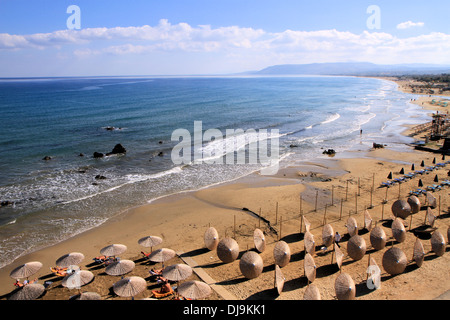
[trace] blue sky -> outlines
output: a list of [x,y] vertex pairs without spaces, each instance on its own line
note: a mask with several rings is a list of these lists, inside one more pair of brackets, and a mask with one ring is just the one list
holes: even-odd
[[[385,64],[406,63],[429,63],[450,64],[450,24],[448,20],[450,1],[445,0],[411,1],[318,0],[314,1],[292,0],[135,0],[129,1],[101,0],[0,0],[0,77],[43,76],[139,75],[172,74],[218,74],[257,70],[274,64],[346,61],[366,61]],[[65,12],[70,5],[77,5],[80,9],[80,29],[70,30],[66,20],[72,15]],[[373,15],[366,10],[370,5],[376,5],[379,9],[380,28],[370,28],[366,21]]]

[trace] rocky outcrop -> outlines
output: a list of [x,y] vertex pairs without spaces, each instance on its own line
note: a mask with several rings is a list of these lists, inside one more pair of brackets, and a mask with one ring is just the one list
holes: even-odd
[[116,144],[112,151],[111,152],[106,154],[107,156],[112,155],[119,154],[123,154],[127,152],[125,148],[120,144]]

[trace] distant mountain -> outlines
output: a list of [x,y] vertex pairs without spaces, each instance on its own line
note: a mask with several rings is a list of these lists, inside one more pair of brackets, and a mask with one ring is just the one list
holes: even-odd
[[260,75],[340,75],[391,76],[423,74],[433,74],[450,73],[450,66],[439,65],[417,64],[382,65],[365,62],[349,62],[345,63],[327,63],[297,64],[275,65],[261,70],[247,73],[247,74]]

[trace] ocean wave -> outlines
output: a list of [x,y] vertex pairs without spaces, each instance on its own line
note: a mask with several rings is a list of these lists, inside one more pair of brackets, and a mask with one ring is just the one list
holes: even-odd
[[342,116],[338,113],[335,113],[331,115],[327,117],[328,118],[320,123],[321,124],[327,124],[335,121],[337,120]]

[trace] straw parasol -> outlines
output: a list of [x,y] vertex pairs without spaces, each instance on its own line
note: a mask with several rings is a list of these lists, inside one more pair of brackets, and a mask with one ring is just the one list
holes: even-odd
[[266,243],[264,233],[259,229],[255,229],[254,232],[254,243],[255,247],[258,251],[262,253],[265,249],[266,247]]
[[315,242],[313,234],[308,231],[307,231],[304,236],[304,243],[305,251],[310,254],[314,254],[315,252]]
[[91,271],[85,270],[76,270],[71,274],[64,277],[61,284],[65,287],[69,289],[79,289],[80,287],[85,285],[89,283],[94,279],[94,275]]
[[149,255],[148,258],[150,261],[157,262],[162,262],[164,266],[164,262],[169,260],[175,257],[176,255],[175,251],[171,249],[166,248],[163,248],[156,250]]
[[372,219],[368,211],[369,210],[365,210],[364,217],[364,226],[366,230],[371,231],[372,227],[373,220]]
[[117,276],[126,274],[132,271],[135,267],[135,263],[133,261],[122,259],[124,260],[116,261],[110,264],[105,268],[105,272],[109,275]]
[[122,244],[112,244],[105,247],[100,250],[100,254],[104,255],[105,256],[114,256],[119,255],[123,253],[127,250],[127,246],[126,246]]
[[273,255],[275,260],[275,264],[279,265],[280,269],[281,268],[285,266],[290,262],[291,252],[289,245],[284,241],[278,241],[275,246],[273,251]]
[[197,299],[201,299],[205,298],[211,294],[212,290],[209,285],[203,282],[195,280],[191,280],[193,281],[188,281],[183,283],[178,287],[178,291],[180,295],[186,298],[195,300]]
[[427,202],[428,200],[428,205],[433,208],[435,208],[437,205],[436,197],[435,197],[428,191],[427,190],[426,196]]
[[41,262],[37,261],[32,261],[34,262],[29,262],[17,267],[10,273],[10,277],[14,279],[27,278],[32,275],[38,272],[42,267],[43,266]]
[[[380,287],[381,279],[381,271],[375,259],[369,255],[369,262],[367,270],[367,277],[368,275],[367,281],[367,285],[369,289],[373,289],[373,288],[377,289]],[[371,281],[371,285],[369,285],[369,276]]]
[[411,195],[407,200],[407,201],[411,208],[411,213],[414,214],[419,212],[421,207],[421,205],[420,201],[417,196]]
[[344,256],[344,255],[340,249],[335,242],[334,247],[334,249],[336,257],[336,261],[339,268],[340,269],[341,269]]
[[436,217],[432,212],[430,207],[427,207],[426,218],[428,220],[428,224],[432,227],[433,227],[436,219]]
[[205,231],[204,238],[205,247],[211,251],[216,249],[218,245],[219,241],[219,235],[217,231],[214,227],[210,227]]
[[386,234],[383,228],[379,226],[377,226],[371,230],[370,235],[370,241],[373,248],[377,250],[383,250],[385,246],[387,241]]
[[348,255],[354,260],[356,261],[361,260],[364,256],[366,252],[366,243],[364,239],[360,236],[358,235],[353,235],[355,236],[351,237],[349,241],[348,240],[347,251]]
[[323,245],[326,247],[328,247],[332,245],[334,241],[334,232],[333,227],[329,224],[325,224],[322,231],[322,237]]
[[253,251],[249,251],[245,253],[244,254],[240,260],[239,265],[240,270],[244,276],[248,279],[251,279],[256,278],[262,273],[263,267],[263,261],[260,255],[257,253]]
[[411,212],[411,207],[407,200],[401,199],[399,199],[394,202],[391,208],[392,210],[392,212],[395,217],[399,217],[403,219],[405,219],[409,216]]
[[217,255],[222,262],[226,263],[230,263],[237,259],[237,258],[239,254],[239,246],[237,242],[233,238],[227,237],[226,237],[219,242],[217,248]]
[[349,235],[352,236],[356,235],[358,231],[357,226],[357,222],[355,218],[353,217],[349,217],[346,224]]
[[450,225],[447,230],[447,240],[450,245]]
[[439,230],[435,230],[437,231],[434,231],[430,240],[431,244],[432,250],[437,256],[441,256],[445,253],[446,245],[444,237]]
[[419,239],[420,238],[416,238],[416,242],[415,242],[413,254],[413,258],[416,263],[418,267],[421,267],[423,263],[425,254],[425,251],[423,245]]
[[81,263],[81,261],[83,261],[85,257],[82,253],[76,252],[72,252],[62,256],[57,260],[56,261],[56,265],[59,267],[64,268],[69,267],[72,265],[77,265]]
[[283,289],[284,283],[286,279],[283,274],[281,268],[277,265],[275,265],[275,283],[277,291],[279,295],[281,294]]
[[313,284],[309,284],[306,289],[303,298],[303,300],[321,300],[321,297],[319,289]]
[[314,281],[316,277],[316,265],[314,259],[311,254],[307,253],[305,256],[304,261],[304,266],[305,274],[307,278],[310,282],[314,282]]
[[144,247],[150,247],[152,253],[152,248],[157,245],[161,244],[163,242],[162,238],[161,238],[157,236],[147,236],[138,240],[138,244]]
[[20,288],[12,293],[9,297],[8,300],[34,300],[40,297],[45,291],[45,287],[41,284],[36,283],[32,283]]
[[392,275],[396,275],[401,273],[405,270],[407,263],[407,258],[403,251],[400,249],[396,247],[392,247],[386,251],[383,255],[382,260],[382,265],[386,272]]
[[120,280],[113,284],[113,291],[118,295],[122,297],[133,297],[145,290],[147,289],[147,284],[145,280],[141,277],[135,276],[130,276],[132,277],[127,277]]
[[163,277],[169,280],[174,281],[179,281],[184,280],[191,276],[193,272],[192,268],[188,265],[184,264],[175,264],[173,265],[167,266],[163,271]]
[[101,300],[101,295],[95,292],[84,292],[70,297],[69,300]]
[[346,273],[342,273],[336,278],[335,283],[335,292],[338,299],[339,300],[351,300],[355,299],[356,291],[355,283],[350,275]]
[[393,237],[400,243],[405,241],[406,237],[406,231],[403,222],[400,218],[395,218],[391,226],[392,230]]
[[309,232],[310,230],[311,224],[308,220],[303,214],[302,216],[303,222],[305,226],[305,232]]

